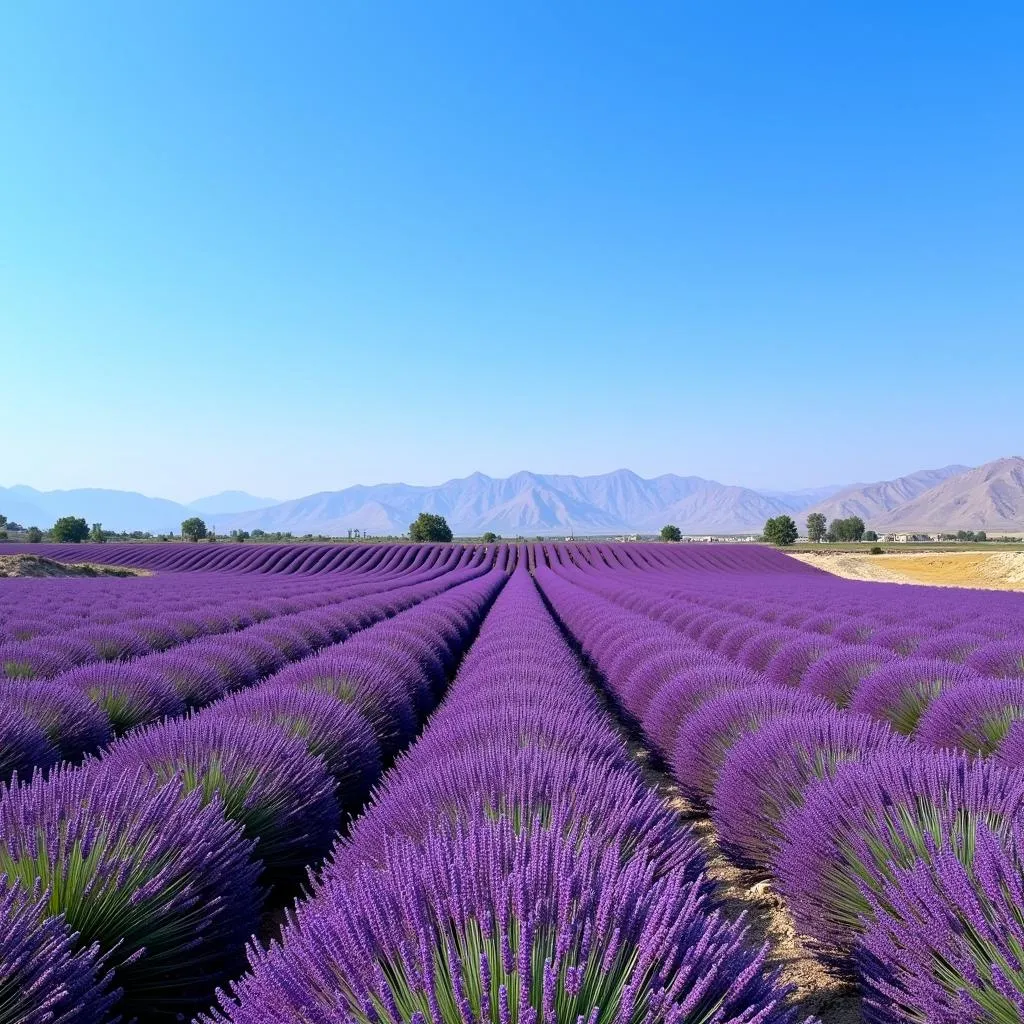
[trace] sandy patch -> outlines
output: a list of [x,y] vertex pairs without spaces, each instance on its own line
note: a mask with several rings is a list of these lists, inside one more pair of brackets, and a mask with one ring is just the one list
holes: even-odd
[[791,553],[791,557],[844,578],[859,580],[981,589],[1024,590],[1024,551],[1005,551],[988,553],[975,551],[886,553],[881,555],[871,555],[866,552],[824,551],[811,553]]
[[61,578],[84,577],[129,577],[151,575],[148,571],[90,563],[62,563],[46,558],[33,555],[0,555],[0,578],[35,578],[52,577]]

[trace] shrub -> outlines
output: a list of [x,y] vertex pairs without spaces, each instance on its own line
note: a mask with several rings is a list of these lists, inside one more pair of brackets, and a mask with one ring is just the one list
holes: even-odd
[[741,928],[715,912],[704,889],[669,875],[655,880],[650,866],[636,860],[618,866],[590,837],[566,836],[537,826],[518,835],[507,820],[478,822],[430,836],[421,844],[395,840],[387,851],[387,872],[365,865],[325,894],[326,909],[306,915],[282,947],[252,951],[252,975],[234,986],[235,1001],[222,996],[222,1012],[213,1019],[243,1024],[298,1019],[371,1021],[383,1014],[391,1020],[461,1022],[616,1020],[629,1024],[656,1019],[688,1024],[709,1020],[756,1020],[763,1024],[789,1024],[795,1017],[763,956],[746,949]]
[[989,763],[970,760],[966,755],[938,752],[912,746],[891,756],[884,750],[867,763],[842,765],[833,778],[817,782],[805,792],[805,803],[787,814],[782,823],[783,840],[772,866],[781,894],[786,898],[798,929],[841,959],[848,958],[872,914],[872,898],[882,899],[885,885],[896,869],[932,859],[933,850],[949,848],[960,853],[970,847],[977,824],[985,824],[1003,835],[1024,802],[1024,779]]
[[857,955],[858,971],[865,991],[864,1014],[867,1024],[916,1024],[921,1021],[979,1021],[1012,1024],[1024,1018],[1024,924],[1020,909],[1024,904],[1024,864],[1021,859],[1024,840],[1018,825],[1009,843],[980,826],[966,865],[950,850],[936,851],[931,863],[921,862],[899,872],[885,888],[883,900],[873,903],[872,919]]
[[274,727],[243,720],[224,719],[206,714],[195,717],[167,722],[136,733],[111,747],[103,763],[112,772],[140,769],[161,784],[176,781],[188,792],[199,791],[205,805],[216,798],[226,817],[239,823],[247,836],[255,841],[255,854],[264,864],[267,879],[275,882],[302,870],[327,852],[339,823],[339,813],[334,794],[334,785],[323,761],[307,752],[305,743]]
[[185,796],[177,784],[160,788],[137,772],[117,777],[93,767],[69,770],[12,789],[0,803],[0,874],[43,892],[45,914],[62,914],[81,947],[98,946],[124,995],[116,1007],[127,1019],[141,1014],[146,1020],[175,1020],[194,1011],[208,999],[214,986],[236,969],[242,944],[255,928],[261,902],[247,844],[236,825],[225,819],[218,803],[203,808],[199,794]]
[[61,682],[84,693],[106,716],[114,733],[120,735],[130,729],[157,721],[164,717],[180,715],[185,709],[183,702],[175,689],[159,675],[140,666],[116,663],[81,666],[61,676]]
[[916,735],[920,741],[938,747],[953,747],[984,756],[994,753],[1001,745],[1015,722],[1024,718],[1024,679],[1004,681],[979,678],[943,693],[932,702],[922,717]]
[[355,708],[324,693],[271,684],[266,684],[235,694],[211,708],[209,713],[218,717],[242,719],[275,727],[301,740],[312,755],[321,757],[335,781],[336,792],[342,811],[354,811],[361,805],[382,773],[382,753],[370,721]]
[[966,666],[983,675],[1001,678],[1024,678],[1024,639],[1018,638],[990,643],[980,647],[967,658]]
[[110,978],[103,968],[98,946],[94,944],[83,949],[60,917],[47,916],[44,904],[38,893],[29,896],[24,888],[0,875],[0,991],[0,1024],[105,1024],[118,993],[108,991]]
[[740,738],[730,750],[722,766],[713,794],[713,817],[723,852],[741,866],[760,869],[772,863],[782,839],[781,822],[790,809],[803,805],[804,791],[816,780],[831,776],[842,763],[866,759],[882,748],[902,744],[905,750],[909,742],[898,737],[887,725],[860,715],[816,712],[811,714],[785,715]]
[[670,760],[673,774],[682,792],[691,800],[704,803],[711,798],[720,768],[733,744],[744,735],[755,731],[768,722],[782,715],[813,712],[826,713],[832,709],[826,700],[790,689],[769,685],[756,685],[738,691],[716,695],[701,705],[680,728]]
[[[186,708],[198,708],[213,702],[227,693],[229,688],[223,663],[204,657],[200,642],[147,658],[145,666],[148,672],[158,676],[174,688]],[[240,669],[239,678],[243,675]]]
[[825,636],[815,635],[798,637],[791,642],[781,646],[767,664],[765,671],[768,681],[779,686],[795,687],[799,685],[805,672],[819,660],[835,650],[837,646],[836,642]]
[[675,747],[679,731],[687,719],[706,701],[718,694],[763,683],[763,676],[738,666],[720,665],[700,668],[681,673],[667,681],[652,700],[644,716],[644,730],[664,757],[668,758]]
[[0,705],[17,709],[36,723],[62,759],[79,759],[82,755],[94,752],[112,739],[112,731],[106,714],[82,691],[61,681],[34,680],[27,682],[9,681],[0,688]]
[[870,554],[875,555],[880,555],[884,554],[883,548],[877,545],[875,545],[870,548]]
[[22,776],[31,775],[34,770],[49,768],[59,760],[59,753],[36,722],[15,707],[0,705],[0,783],[6,783],[16,773]]
[[632,768],[610,769],[607,760],[560,748],[523,747],[514,742],[485,748],[468,748],[446,756],[447,743],[424,739],[438,751],[436,757],[418,750],[417,770],[398,774],[373,805],[373,811],[356,821],[351,837],[351,855],[380,865],[385,862],[391,837],[401,835],[422,842],[430,832],[457,822],[464,825],[474,820],[506,818],[518,833],[530,832],[535,823],[565,835],[588,835],[598,847],[615,850],[621,862],[637,857],[655,865],[659,875],[667,871],[681,873],[694,883],[703,876],[707,863],[692,831],[680,827],[676,816]]
[[809,667],[800,680],[800,690],[825,697],[842,710],[849,705],[860,682],[883,666],[893,663],[897,656],[887,648],[866,644],[852,644],[835,648]]
[[874,718],[886,721],[897,731],[909,736],[915,733],[920,719],[932,701],[945,691],[977,681],[979,677],[962,666],[937,660],[910,658],[883,667],[861,681],[849,706],[852,711],[869,715]]

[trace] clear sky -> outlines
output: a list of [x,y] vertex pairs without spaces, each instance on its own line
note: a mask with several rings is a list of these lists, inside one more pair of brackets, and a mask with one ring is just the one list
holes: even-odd
[[232,487],[283,498],[365,482],[431,483],[479,471],[694,473],[732,483],[776,488],[880,478],[953,462],[977,464],[1024,448],[1024,4],[689,0],[661,3],[338,0],[324,3],[36,1],[3,5],[0,23],[0,485],[121,487],[182,500]]

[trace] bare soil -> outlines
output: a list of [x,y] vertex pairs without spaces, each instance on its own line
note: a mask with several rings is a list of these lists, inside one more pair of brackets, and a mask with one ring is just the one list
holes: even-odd
[[872,556],[866,552],[832,551],[824,550],[820,552],[792,553],[791,557],[847,579],[977,589],[1024,590],[1024,551],[980,552],[975,551],[886,553]]
[[43,557],[32,555],[0,555],[0,578],[35,578],[52,577],[61,578],[84,577],[132,577],[150,575],[147,571],[143,570],[89,563],[63,563]]
[[750,943],[756,946],[768,945],[768,964],[779,969],[782,981],[793,987],[790,1003],[804,1014],[818,1018],[822,1024],[859,1024],[862,1020],[861,997],[852,981],[834,972],[814,954],[805,940],[798,934],[786,904],[764,873],[739,869],[721,853],[712,820],[703,809],[696,807],[685,798],[672,778],[655,764],[650,752],[636,737],[626,734],[631,752],[643,770],[647,783],[660,794],[669,808],[691,827],[703,846],[708,860],[708,875],[718,886],[718,895],[728,913],[734,917],[744,916]]

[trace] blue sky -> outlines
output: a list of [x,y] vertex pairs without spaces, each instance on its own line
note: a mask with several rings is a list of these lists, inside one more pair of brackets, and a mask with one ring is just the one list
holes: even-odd
[[430,483],[475,471],[692,473],[753,486],[789,487],[887,477],[919,468],[1024,453],[1024,61],[1024,5],[952,3],[691,2],[652,4],[571,2],[97,3],[6,4],[0,25],[0,437],[0,485],[123,487],[184,500],[233,486],[280,498],[378,480]]

